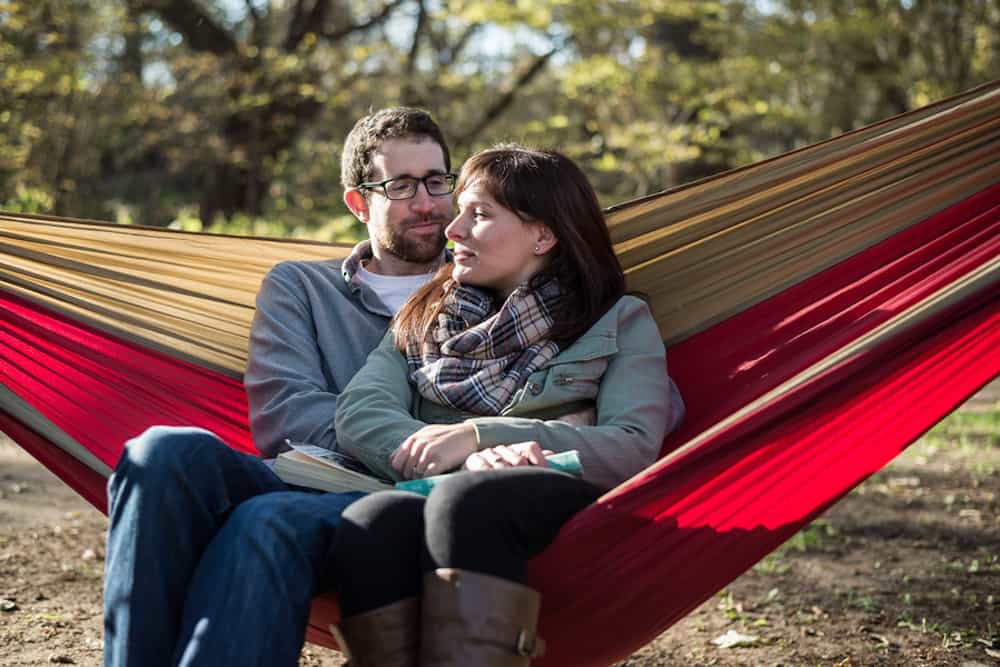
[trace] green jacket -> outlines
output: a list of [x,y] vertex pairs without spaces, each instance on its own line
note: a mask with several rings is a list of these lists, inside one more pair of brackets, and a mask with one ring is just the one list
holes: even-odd
[[[684,408],[676,387],[667,374],[665,350],[656,325],[644,301],[626,295],[577,340],[531,376],[499,417],[483,417],[425,400],[408,380],[408,369],[404,356],[395,349],[392,333],[388,333],[340,395],[336,412],[338,447],[380,473],[400,479],[388,462],[390,454],[409,436],[427,424],[470,421],[475,425],[480,448],[533,440],[553,451],[579,450],[585,479],[602,488],[612,488],[650,465],[657,458],[663,437],[680,423]],[[580,425],[577,420],[562,417],[590,408],[596,411],[595,425]]]

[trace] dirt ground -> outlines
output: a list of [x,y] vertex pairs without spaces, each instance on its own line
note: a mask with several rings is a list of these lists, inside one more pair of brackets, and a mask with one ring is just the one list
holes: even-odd
[[[645,648],[619,665],[633,667],[676,665],[860,666],[883,665],[980,667],[1000,665],[1000,384],[996,382],[809,527]],[[106,519],[0,434],[0,665],[19,666],[55,664],[100,665],[102,640],[100,603]],[[329,667],[343,664],[338,653],[307,645],[300,666]],[[715,643],[726,636],[738,644],[727,648]]]

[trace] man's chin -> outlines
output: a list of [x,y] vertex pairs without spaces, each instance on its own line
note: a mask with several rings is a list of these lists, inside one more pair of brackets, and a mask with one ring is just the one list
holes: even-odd
[[428,264],[439,259],[444,249],[444,241],[440,243],[413,243],[409,244],[398,253],[399,257],[408,262],[420,264]]

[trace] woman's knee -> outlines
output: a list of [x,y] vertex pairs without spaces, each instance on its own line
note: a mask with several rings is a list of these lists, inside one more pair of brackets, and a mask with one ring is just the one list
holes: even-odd
[[442,480],[436,486],[428,498],[424,512],[424,520],[427,525],[437,531],[442,530],[462,534],[493,524],[505,515],[504,495],[507,491],[503,480],[490,473],[477,472],[453,475]]
[[429,533],[439,534],[443,531],[457,535],[466,536],[498,531],[521,533],[524,526],[553,524],[560,525],[573,514],[597,498],[599,491],[590,485],[565,475],[537,468],[521,468],[459,474],[447,478],[437,485],[429,496],[424,514]]
[[393,548],[407,548],[422,541],[423,531],[423,508],[426,501],[424,497],[412,493],[397,491],[386,491],[372,494],[360,499],[349,506],[342,515],[338,539],[342,544],[352,544],[349,548],[363,550]]

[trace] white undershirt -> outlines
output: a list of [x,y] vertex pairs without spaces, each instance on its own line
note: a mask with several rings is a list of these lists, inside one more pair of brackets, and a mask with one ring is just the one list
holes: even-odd
[[427,282],[433,277],[434,272],[422,274],[401,276],[392,276],[373,273],[360,266],[356,275],[360,281],[370,286],[394,315],[412,293]]

